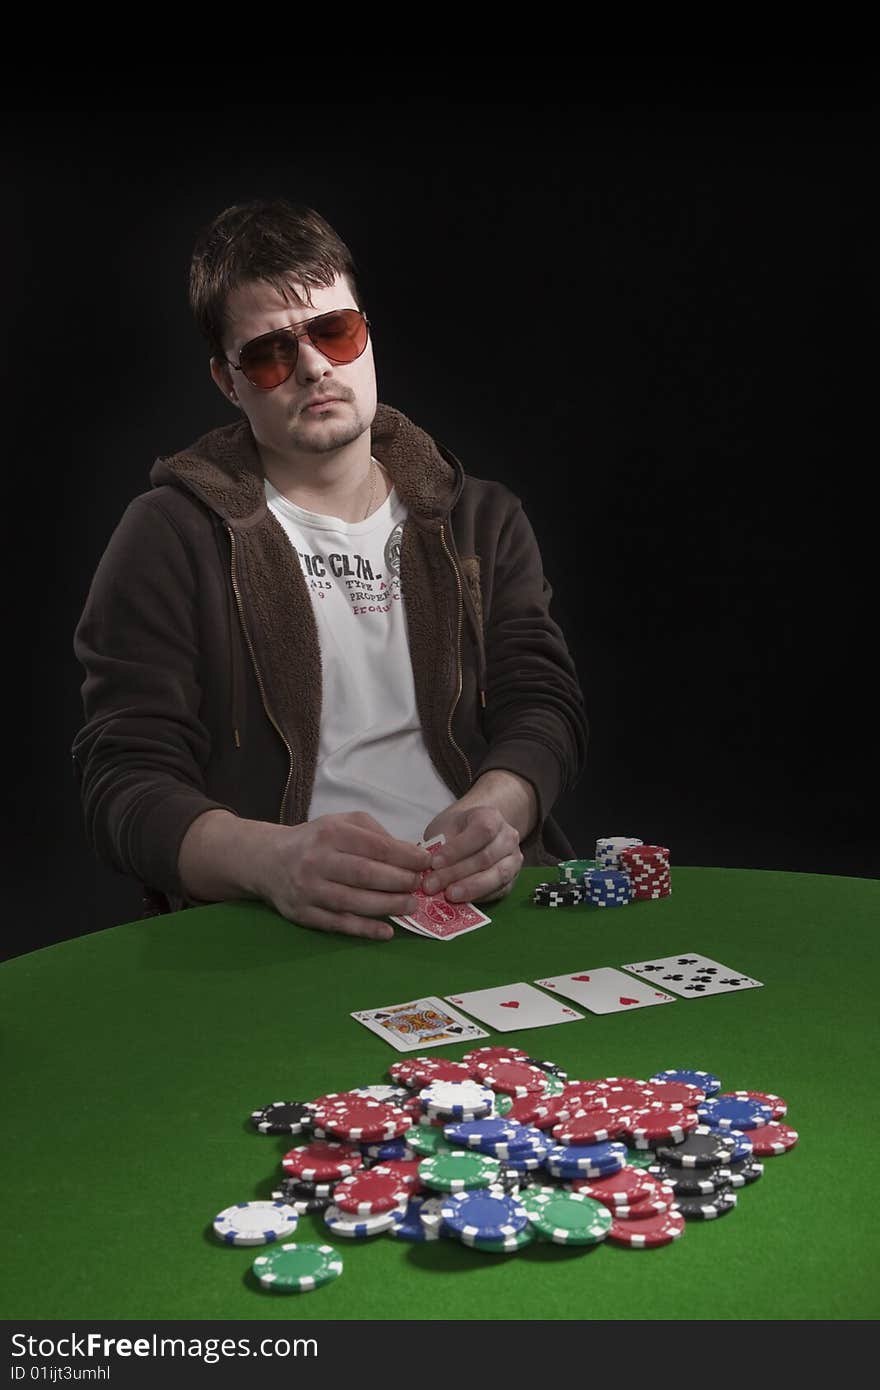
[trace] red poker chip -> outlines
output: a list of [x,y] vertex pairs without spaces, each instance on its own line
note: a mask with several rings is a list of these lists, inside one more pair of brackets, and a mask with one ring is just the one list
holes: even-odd
[[420,1157],[412,1160],[402,1159],[384,1160],[370,1171],[375,1172],[380,1170],[384,1173],[389,1173],[397,1177],[402,1185],[406,1185],[408,1196],[416,1194],[423,1190],[423,1185],[419,1177],[418,1170],[421,1161]]
[[613,1211],[618,1206],[630,1206],[655,1197],[658,1186],[654,1177],[642,1169],[627,1165],[616,1173],[602,1178],[579,1178],[571,1181],[570,1188],[600,1202]]
[[634,1140],[637,1147],[646,1148],[660,1142],[682,1142],[687,1135],[699,1125],[699,1119],[695,1111],[682,1108],[648,1109],[623,1113],[626,1123],[626,1131]]
[[588,1145],[616,1139],[627,1131],[626,1117],[601,1108],[578,1112],[570,1118],[553,1127],[552,1135],[561,1145]]
[[[698,1087],[690,1084],[676,1081],[651,1083],[654,1089],[654,1096],[665,1104],[670,1103],[677,1103],[682,1104],[687,1108],[695,1108],[706,1100],[706,1093]],[[741,1093],[744,1095],[752,1093]]]
[[414,1059],[403,1059],[392,1064],[388,1069],[388,1074],[392,1080],[399,1084],[413,1087],[416,1083],[412,1080],[415,1063]]
[[672,1210],[675,1202],[675,1195],[670,1193],[664,1196],[648,1198],[642,1202],[628,1206],[617,1207],[613,1209],[613,1216],[615,1220],[627,1221],[642,1220]]
[[458,1082],[472,1078],[472,1070],[466,1063],[434,1058],[415,1058],[413,1064],[413,1080],[416,1085],[423,1087],[434,1081]]
[[462,1061],[470,1067],[474,1066],[479,1063],[503,1061],[510,1061],[525,1062],[529,1054],[518,1048],[494,1045],[474,1049],[463,1056]]
[[356,1145],[322,1140],[315,1140],[310,1143],[291,1150],[283,1156],[281,1162],[285,1172],[290,1176],[308,1181],[332,1181],[352,1174],[363,1166],[363,1156]]
[[788,1108],[787,1103],[783,1098],[772,1093],[765,1093],[760,1091],[746,1090],[739,1090],[729,1093],[718,1093],[715,1099],[721,1099],[726,1097],[740,1099],[751,1099],[771,1108],[773,1120],[779,1120],[785,1116]]
[[397,1209],[406,1203],[411,1194],[409,1189],[396,1174],[389,1172],[383,1167],[377,1167],[371,1170],[356,1173],[341,1180],[334,1188],[333,1201],[342,1211],[357,1215],[370,1215]]
[[524,1125],[544,1128],[544,1124],[537,1126],[537,1118],[545,1099],[537,1092],[533,1092],[525,1096],[514,1098],[509,1109],[503,1118]]
[[679,1212],[671,1208],[661,1212],[652,1212],[650,1216],[626,1218],[613,1217],[607,1239],[613,1243],[633,1249],[648,1248],[657,1248],[671,1243],[682,1235],[685,1229],[685,1219]]
[[[376,1143],[387,1142],[403,1136],[412,1125],[412,1117],[404,1112],[399,1112],[399,1119],[392,1125],[379,1126],[359,1122],[358,1117],[341,1118],[328,1122],[320,1131],[321,1135],[359,1143]],[[315,1127],[314,1133],[318,1136],[319,1130]]]
[[751,1143],[754,1157],[768,1157],[788,1152],[798,1141],[799,1133],[790,1126],[778,1121],[770,1121],[766,1125],[745,1131],[746,1136]]
[[609,1108],[625,1111],[629,1110],[650,1109],[665,1104],[662,1100],[657,1100],[655,1088],[649,1084],[639,1085],[613,1083],[603,1094]]
[[589,1092],[582,1094],[562,1094],[550,1097],[540,1097],[535,1100],[535,1118],[532,1122],[537,1129],[548,1130],[562,1122],[570,1119],[580,1110],[585,1110],[591,1107],[607,1110],[607,1105],[603,1099]]
[[540,1069],[520,1062],[511,1062],[500,1061],[476,1064],[476,1069],[484,1084],[497,1092],[512,1096],[523,1096],[534,1093],[543,1094],[546,1083],[547,1074]]

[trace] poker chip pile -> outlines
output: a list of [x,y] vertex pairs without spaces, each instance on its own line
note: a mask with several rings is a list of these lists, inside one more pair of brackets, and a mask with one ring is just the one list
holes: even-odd
[[635,900],[659,899],[671,895],[670,853],[667,847],[655,845],[646,845],[640,839],[619,836],[599,839],[596,844],[595,860],[569,860],[558,863],[559,881],[542,883],[534,888],[532,901],[542,906],[557,907],[588,903],[601,908],[623,906]]
[[291,1240],[302,1217],[311,1216],[336,1238],[364,1239],[383,1234],[405,1241],[456,1240],[480,1253],[513,1254],[536,1241],[586,1249],[604,1241],[630,1249],[657,1248],[679,1239],[689,1220],[711,1220],[735,1210],[740,1190],[763,1176],[763,1158],[788,1152],[799,1134],[781,1121],[788,1107],[778,1095],[756,1091],[721,1092],[721,1079],[701,1070],[659,1071],[647,1081],[622,1076],[573,1081],[554,1063],[536,1061],[521,1050],[503,1045],[476,1048],[459,1061],[426,1057],[400,1059],[389,1068],[390,1084],[370,1085],[305,1101],[275,1102],[252,1114],[252,1122],[262,1134],[303,1137],[280,1161],[284,1175],[269,1201],[246,1201],[220,1212],[213,1223],[216,1236],[230,1246],[273,1246],[255,1259],[251,1271],[262,1287],[279,1292],[306,1291],[330,1282],[343,1272],[343,1258],[331,1244]]

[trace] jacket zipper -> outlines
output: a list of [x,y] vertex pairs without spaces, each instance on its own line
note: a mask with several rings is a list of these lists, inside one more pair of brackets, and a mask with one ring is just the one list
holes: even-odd
[[238,608],[240,620],[252,661],[266,714],[275,728],[287,751],[289,760],[289,769],[279,815],[279,824],[284,824],[284,812],[293,772],[293,756],[292,751],[280,727],[268,706],[263,682],[245,619],[236,574],[236,550],[235,537],[232,528],[227,525],[231,543],[231,580]]
[[447,545],[445,535],[445,525],[440,525],[440,538],[443,549],[452,567],[456,582],[458,601],[457,660],[457,687],[455,697],[447,719],[447,733],[450,741],[462,760],[466,770],[469,788],[474,781],[469,761],[455,740],[452,731],[452,719],[462,692],[463,684],[462,677],[461,644],[463,613],[463,601],[460,574]]

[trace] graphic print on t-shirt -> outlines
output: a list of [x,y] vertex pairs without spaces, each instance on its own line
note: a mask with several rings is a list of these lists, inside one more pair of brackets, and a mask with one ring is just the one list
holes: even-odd
[[[294,545],[306,583],[317,598],[324,599],[334,586],[347,597],[354,616],[363,617],[372,614],[389,612],[392,602],[400,602],[399,555],[399,540],[397,550],[398,565],[395,573],[375,572],[369,558],[356,552],[329,551],[329,553],[309,553]],[[390,546],[386,544],[384,553],[387,558]],[[402,530],[400,523],[391,534]]]

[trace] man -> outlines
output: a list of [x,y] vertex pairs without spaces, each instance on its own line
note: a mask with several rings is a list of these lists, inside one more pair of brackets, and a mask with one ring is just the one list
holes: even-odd
[[[383,940],[394,934],[384,917],[414,911],[412,893],[428,865],[425,888],[456,900],[492,902],[509,891],[523,863],[550,863],[573,852],[551,815],[553,803],[579,776],[585,756],[586,723],[575,669],[549,605],[537,544],[517,499],[504,485],[467,476],[455,455],[395,409],[379,402],[371,338],[349,250],[317,212],[276,200],[228,208],[200,235],[190,271],[190,303],[210,347],[212,379],[242,417],[153,464],[150,490],[130,503],[99,564],[73,643],[87,674],[82,689],[86,721],[72,745],[89,834],[99,856],[140,880],[163,909],[232,898],[259,897],[299,924]],[[441,832],[447,843],[434,859],[415,843]]]

